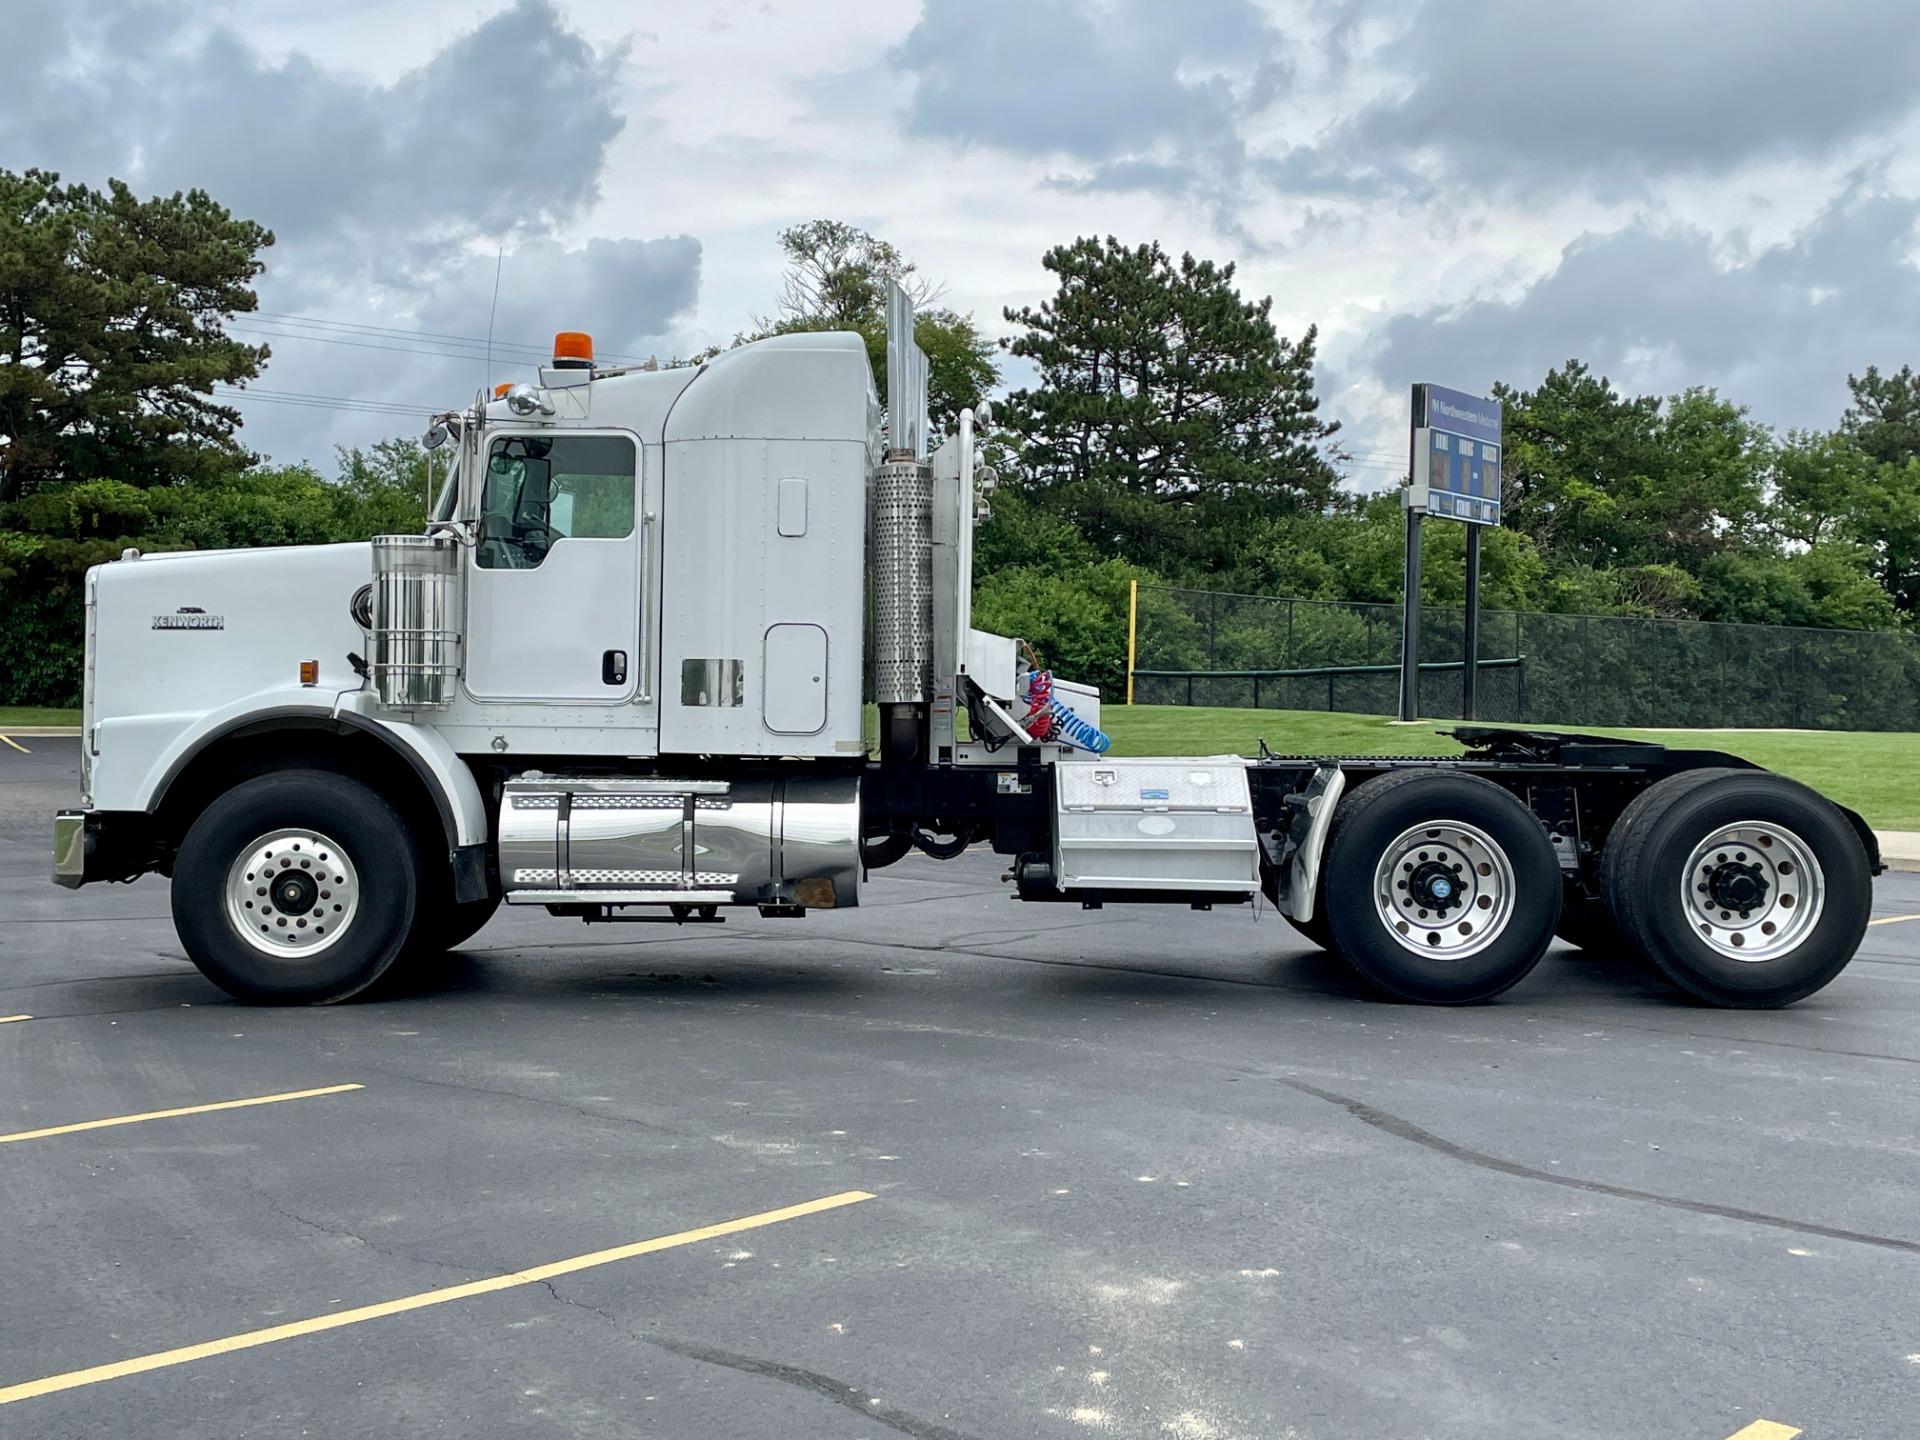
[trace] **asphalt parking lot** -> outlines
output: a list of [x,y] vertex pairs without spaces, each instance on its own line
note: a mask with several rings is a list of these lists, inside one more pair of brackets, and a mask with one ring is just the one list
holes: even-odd
[[905,863],[872,879],[858,912],[700,927],[601,927],[507,912],[398,998],[317,1010],[252,1010],[229,1002],[182,958],[161,879],[67,893],[47,883],[49,814],[75,786],[77,741],[24,739],[0,764],[0,1435],[874,1437],[1151,1437],[1161,1439],[1783,1440],[1863,1440],[1920,1431],[1920,876],[1882,876],[1866,949],[1830,989],[1785,1013],[1724,1013],[1691,1006],[1623,960],[1559,950],[1500,1004],[1444,1011],[1381,1003],[1272,914],[1021,906],[1006,897],[993,856]]

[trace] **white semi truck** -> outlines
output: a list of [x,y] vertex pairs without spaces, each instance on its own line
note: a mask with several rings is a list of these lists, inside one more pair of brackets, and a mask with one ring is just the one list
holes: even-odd
[[[886,424],[860,336],[791,334],[739,347],[694,370],[599,367],[585,336],[563,335],[539,376],[437,418],[428,442],[453,457],[425,533],[350,545],[122,557],[87,574],[82,808],[55,817],[54,880],[65,886],[167,874],[181,943],[209,979],[246,1002],[317,1003],[354,996],[419,955],[462,943],[504,903],[588,920],[714,923],[732,906],[788,918],[857,905],[869,875],[917,850],[940,859],[990,844],[1020,902],[1215,907],[1267,903],[1391,995],[1428,1004],[1481,1002],[1525,977],[1558,932],[1581,945],[1624,947],[1702,1001],[1745,1008],[1788,1005],[1829,983],[1861,942],[1880,860],[1866,824],[1801,785],[1721,754],[1554,733],[1459,728],[1464,759],[1303,757],[1111,759],[1028,729],[1019,646],[971,627],[972,537],[986,475],[967,412],[952,436],[928,437],[925,369],[903,295],[891,296]],[[1055,696],[1097,726],[1098,695],[1061,681]]]

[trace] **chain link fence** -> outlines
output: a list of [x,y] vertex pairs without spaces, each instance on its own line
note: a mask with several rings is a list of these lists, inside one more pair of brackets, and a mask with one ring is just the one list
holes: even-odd
[[[1693,728],[1713,727],[1920,731],[1920,637],[1901,632],[1846,631],[1578,615],[1482,610],[1479,636],[1478,719],[1506,723]],[[1403,613],[1398,605],[1333,602],[1144,587],[1138,593],[1134,698],[1136,703],[1306,709],[1389,715],[1397,711]],[[1464,615],[1459,609],[1422,607],[1420,715],[1450,719],[1461,715]]]

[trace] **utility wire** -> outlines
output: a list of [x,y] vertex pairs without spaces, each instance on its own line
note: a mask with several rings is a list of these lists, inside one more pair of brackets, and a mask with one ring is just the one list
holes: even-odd
[[223,385],[217,388],[222,399],[240,401],[256,400],[269,403],[338,411],[413,417],[422,417],[434,413],[434,407],[352,397],[332,396]]
[[[273,312],[255,311],[236,317],[230,326],[269,338],[300,339],[339,344],[358,343],[367,348],[387,348],[368,341],[408,341],[398,352],[428,354],[453,359],[486,358],[486,338],[373,325]],[[541,363],[551,358],[551,345],[495,340],[491,346],[496,356],[524,356],[524,363]],[[648,357],[603,351],[596,358],[617,363],[643,363]],[[424,342],[437,341],[459,347],[459,354]]]
[[[444,358],[454,360],[486,360],[483,351],[459,352],[410,346],[389,345],[371,341],[353,340],[332,336],[310,335],[254,328],[236,324],[228,328],[242,334],[273,340],[300,340],[433,358]],[[502,362],[518,367],[536,364],[546,357],[521,357],[501,356]]]

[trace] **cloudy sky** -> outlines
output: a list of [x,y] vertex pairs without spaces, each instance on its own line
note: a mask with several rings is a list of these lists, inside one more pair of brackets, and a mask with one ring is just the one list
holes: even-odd
[[1574,355],[1636,391],[1713,384],[1776,426],[1831,426],[1845,402],[1845,374],[1919,360],[1920,37],[1907,0],[1616,0],[1605,6],[1454,0],[674,0],[0,0],[0,165],[158,191],[197,186],[277,232],[250,338],[270,340],[275,356],[245,407],[249,443],[277,458],[329,461],[332,446],[416,431],[426,411],[464,402],[483,380],[519,377],[556,328],[590,329],[603,355],[670,357],[726,340],[773,307],[781,226],[830,215],[892,239],[992,334],[1004,308],[1044,298],[1048,245],[1095,232],[1237,262],[1247,293],[1272,296],[1284,332],[1322,327],[1321,393],[1346,428],[1355,484],[1373,489],[1398,467],[1408,383],[1527,383]]

